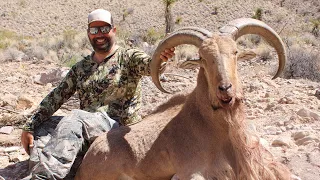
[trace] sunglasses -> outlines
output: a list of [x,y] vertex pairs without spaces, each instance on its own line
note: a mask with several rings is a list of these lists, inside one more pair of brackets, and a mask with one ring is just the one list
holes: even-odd
[[112,27],[113,26],[103,26],[99,27],[90,27],[89,29],[89,33],[93,35],[97,34],[100,28],[101,33],[106,34],[107,34],[111,31]]

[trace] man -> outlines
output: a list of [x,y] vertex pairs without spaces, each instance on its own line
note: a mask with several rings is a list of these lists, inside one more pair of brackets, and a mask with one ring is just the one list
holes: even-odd
[[[150,70],[149,65],[151,58],[143,52],[135,49],[126,49],[116,45],[116,28],[114,26],[110,12],[102,9],[97,9],[88,14],[88,27],[87,34],[94,51],[88,56],[73,66],[61,83],[43,99],[35,113],[25,124],[21,137],[21,141],[24,148],[30,155],[30,164],[31,174],[24,179],[62,179],[66,177],[79,154],[85,152],[88,147],[98,135],[111,129],[123,125],[128,125],[139,122],[141,118],[138,114],[141,101],[141,76],[150,74]],[[55,111],[59,109],[63,103],[67,101],[77,90],[80,101],[80,110],[73,110],[70,116],[63,117],[51,117]],[[174,55],[174,48],[170,49],[166,49],[162,54],[161,59],[165,62]]]

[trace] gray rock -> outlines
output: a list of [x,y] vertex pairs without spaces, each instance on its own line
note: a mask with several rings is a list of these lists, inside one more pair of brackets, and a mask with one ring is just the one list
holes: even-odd
[[269,149],[269,143],[266,139],[262,138],[260,138],[259,141],[260,144],[267,149]]
[[291,180],[301,180],[301,178],[297,176],[292,174],[291,176]]
[[33,79],[35,83],[39,84],[44,85],[48,83],[55,82],[61,80],[65,74],[66,74],[64,70],[60,68],[56,68],[58,69],[53,69],[48,72],[39,74],[40,75],[36,75]]
[[5,126],[0,128],[0,133],[7,134],[11,134],[14,129],[12,126]]
[[278,127],[270,126],[268,126],[264,128],[264,132],[265,130],[266,134],[271,135],[277,135],[278,131],[280,131]]
[[9,157],[9,161],[12,162],[16,163],[19,162],[26,160],[27,159],[26,155],[25,157],[17,153],[12,153],[14,154],[10,154]]
[[296,140],[296,144],[300,146],[301,145],[305,145],[315,142],[319,142],[319,139],[313,136],[309,136]]
[[4,152],[7,153],[15,152],[20,150],[20,147],[16,146],[11,146],[13,147],[8,147],[4,149]]
[[310,133],[307,131],[299,131],[294,133],[293,132],[292,136],[294,139],[295,140],[301,139],[309,135]]
[[320,116],[318,114],[311,111],[305,108],[300,109],[297,113],[297,115],[301,116],[299,117],[309,118],[313,118],[315,120],[320,121]]
[[315,93],[315,95],[319,100],[320,98],[320,89],[317,89]]
[[272,146],[276,147],[280,146],[284,146],[291,147],[293,143],[290,137],[279,137],[272,142]]

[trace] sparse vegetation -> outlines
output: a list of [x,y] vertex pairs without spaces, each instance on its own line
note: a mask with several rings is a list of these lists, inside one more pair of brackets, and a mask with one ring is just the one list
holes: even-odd
[[65,54],[67,55],[63,56],[62,62],[64,66],[69,67],[71,67],[78,62],[81,58],[79,55],[70,53],[71,54]]
[[175,64],[178,64],[179,61],[183,61],[196,58],[199,57],[198,52],[198,48],[196,46],[190,45],[181,45],[177,47],[176,46],[175,54],[174,58]]
[[19,6],[23,8],[24,8],[28,5],[27,4],[26,0],[20,0],[19,2]]
[[125,29],[120,26],[117,26],[117,38],[120,39],[125,40],[129,38],[130,36],[130,32],[129,32]]
[[143,41],[144,41],[150,44],[154,44],[160,39],[165,36],[164,35],[164,34],[154,29],[155,28],[152,28],[148,29],[146,33],[142,36]]
[[6,30],[0,30],[0,49],[5,49],[9,47],[12,43],[12,39],[13,40],[17,39],[17,36],[15,32]]
[[311,32],[314,36],[318,37],[319,35],[320,27],[319,29],[320,23],[320,19],[315,19],[311,20],[312,25],[312,29]]
[[268,61],[272,59],[273,58],[272,55],[270,48],[265,44],[260,45],[257,49],[256,52],[256,53],[259,57],[261,61]]
[[176,18],[175,24],[180,24],[182,21],[182,17],[180,16]]
[[173,5],[177,0],[162,0],[165,5],[165,17],[166,31],[165,29],[166,34],[167,34],[173,31],[174,27],[174,23],[173,22],[171,9]]
[[20,51],[16,48],[12,47],[14,48],[9,48],[4,51],[4,58],[9,61],[21,61],[24,56],[24,53]]
[[133,13],[134,11],[134,9],[132,8],[128,8],[130,9],[124,9],[123,12],[122,17],[122,21],[125,21],[126,17]]
[[301,38],[303,42],[310,45],[315,46],[319,45],[319,40],[317,40],[317,38],[313,35],[310,33],[306,33],[302,35]]
[[213,11],[210,13],[213,15],[217,15],[218,13],[218,7],[214,7]]
[[36,45],[34,46],[29,47],[26,51],[26,55],[30,58],[35,58],[39,60],[41,60],[45,59],[45,58],[47,55],[47,50],[43,47]]
[[73,43],[75,38],[78,33],[74,30],[72,29],[68,29],[64,31],[63,34],[63,46],[65,47],[72,48]]
[[286,78],[300,78],[311,79],[309,80],[320,82],[320,57],[319,53],[316,52],[309,49],[296,44],[290,47],[289,48],[288,56],[288,60],[284,74],[285,79]]
[[257,10],[256,8],[255,14],[251,17],[258,20],[262,20],[262,15],[263,11],[262,8],[258,8]]
[[240,37],[237,41],[237,43],[241,46],[245,48],[249,48],[251,49],[255,48],[259,45],[261,41],[261,37],[257,35],[244,35],[246,36]]

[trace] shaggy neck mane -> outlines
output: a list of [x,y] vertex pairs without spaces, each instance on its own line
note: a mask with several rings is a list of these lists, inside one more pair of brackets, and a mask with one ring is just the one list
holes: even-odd
[[[268,152],[266,153],[270,155],[269,162],[266,162],[266,157],[262,157],[262,151],[265,156],[266,152],[259,144],[259,137],[249,134],[246,129],[244,106],[242,101],[242,97],[236,97],[236,101],[231,109],[220,108],[216,110],[213,110],[211,104],[208,89],[208,84],[202,67],[200,69],[195,90],[190,95],[187,101],[196,100],[196,105],[199,112],[200,110],[204,121],[208,121],[206,123],[211,125],[217,132],[217,137],[226,137],[227,144],[231,144],[233,159],[231,164],[230,164],[233,170],[233,179],[258,180],[263,180],[267,179],[270,180],[282,178],[288,176],[287,172],[281,171],[281,165],[275,165],[274,161],[270,161],[272,155]],[[236,93],[239,94],[242,96],[242,93]]]

